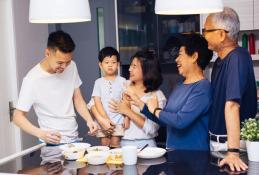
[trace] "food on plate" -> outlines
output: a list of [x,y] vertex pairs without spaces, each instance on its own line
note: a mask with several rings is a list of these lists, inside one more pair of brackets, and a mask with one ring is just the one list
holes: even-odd
[[58,147],[63,151],[69,151],[70,149],[77,148],[85,149],[85,151],[88,147],[92,146],[88,143],[79,142],[77,143],[69,143],[61,145]]
[[61,153],[64,155],[65,159],[70,160],[74,160],[79,159],[83,157],[85,152],[85,149],[82,148],[72,147],[71,148],[64,151]]
[[110,154],[106,162],[108,164],[123,164],[122,154],[122,150],[118,148],[119,149],[114,149],[110,150]]
[[110,148],[107,146],[93,146],[88,148],[87,149],[88,154],[89,153],[93,152],[97,152],[108,151]]

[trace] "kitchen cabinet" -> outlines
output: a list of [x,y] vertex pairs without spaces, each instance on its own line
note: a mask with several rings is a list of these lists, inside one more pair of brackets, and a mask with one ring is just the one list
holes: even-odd
[[252,30],[254,29],[253,24],[254,24],[253,11],[253,4],[254,0],[223,0],[224,6],[230,7],[232,8],[238,13],[240,21],[240,30]]
[[[240,21],[240,30],[250,30],[259,29],[259,25],[257,21],[256,23],[256,19],[258,19],[259,15],[259,0],[223,0],[224,7],[225,6],[233,8],[237,13],[238,13]],[[205,14],[201,16],[201,23],[204,25],[207,15],[208,14]]]
[[146,49],[153,51],[156,54],[163,64],[170,64],[175,62],[174,60],[177,53],[168,49],[173,45],[179,43],[175,40],[183,33],[200,32],[200,15],[156,15],[154,11],[155,0],[135,0],[133,3],[132,0],[121,0],[117,1],[118,23],[118,27],[119,49],[121,56],[121,64],[127,66],[130,62],[130,58],[136,51]]
[[259,21],[258,23],[259,17],[259,0],[254,0],[254,29],[259,30]]

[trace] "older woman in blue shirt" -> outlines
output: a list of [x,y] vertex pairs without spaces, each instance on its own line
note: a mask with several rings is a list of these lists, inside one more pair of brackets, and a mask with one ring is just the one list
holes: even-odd
[[[212,51],[208,50],[208,45],[206,40],[199,34],[190,34],[185,36],[179,51],[179,55],[176,60],[178,71],[184,77],[184,81],[176,86],[170,96],[164,109],[158,108],[157,106],[155,97],[146,104],[141,101],[129,88],[127,92],[134,104],[140,108],[142,113],[150,119],[167,127],[167,138],[166,147],[170,148],[188,150],[209,150],[208,125],[209,112],[212,101],[210,82],[205,77],[203,71],[210,61],[212,57]],[[122,110],[128,110],[125,105],[118,105],[117,108],[125,108]]]

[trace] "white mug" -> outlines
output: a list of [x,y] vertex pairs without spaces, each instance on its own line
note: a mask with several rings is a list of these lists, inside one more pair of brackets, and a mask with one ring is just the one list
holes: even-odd
[[123,163],[126,165],[133,165],[137,163],[137,147],[135,146],[123,146],[122,149],[122,153]]

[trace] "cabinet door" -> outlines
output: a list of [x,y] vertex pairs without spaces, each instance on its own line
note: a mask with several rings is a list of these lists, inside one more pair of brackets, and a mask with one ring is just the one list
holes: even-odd
[[254,0],[254,29],[259,29],[259,21],[258,23],[259,17],[259,0]]
[[[258,19],[259,15],[259,0],[223,0],[224,7],[225,6],[230,7],[234,9],[237,13],[239,15],[240,23],[240,30],[252,30],[254,29],[254,25],[257,25],[257,30],[259,27],[259,23],[253,22],[254,21],[253,10],[254,12],[253,5],[253,1],[255,4],[255,12],[257,11],[257,13],[255,13],[255,16],[257,15],[258,16],[254,18],[257,19]],[[203,28],[206,18],[208,15],[209,14],[205,14],[201,15],[201,20],[202,28]]]
[[[253,30],[253,4],[254,0],[223,0],[224,6],[227,6],[232,8],[238,13],[240,21],[240,30]],[[259,1],[257,0],[256,0],[254,1]]]

